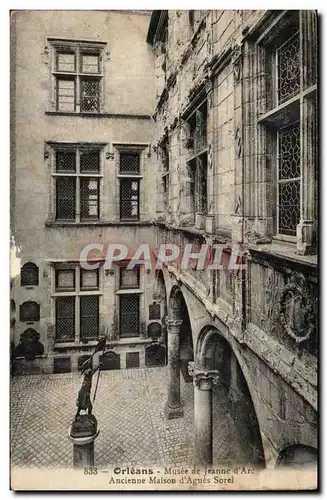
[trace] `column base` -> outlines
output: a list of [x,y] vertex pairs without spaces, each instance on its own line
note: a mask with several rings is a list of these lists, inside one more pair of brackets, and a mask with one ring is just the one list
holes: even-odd
[[92,415],[80,415],[75,418],[69,429],[68,435],[70,440],[73,442],[73,466],[77,469],[87,467],[94,467],[94,442],[99,433],[99,431],[96,418]]
[[170,407],[168,403],[166,403],[165,408],[165,414],[166,418],[170,420],[171,419],[179,418],[183,417],[183,409],[182,405],[181,405],[177,407]]

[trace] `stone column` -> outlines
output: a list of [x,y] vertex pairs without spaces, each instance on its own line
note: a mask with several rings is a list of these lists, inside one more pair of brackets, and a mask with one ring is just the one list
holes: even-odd
[[99,429],[97,427],[97,421],[94,415],[81,415],[76,417],[69,430],[69,438],[73,443],[73,464],[75,468],[94,467],[94,442],[99,433]]
[[178,418],[183,416],[183,411],[180,399],[180,364],[179,341],[180,325],[182,324],[182,320],[168,320],[167,324],[168,328],[168,400],[165,409],[166,415],[168,419]]
[[194,457],[195,465],[202,466],[212,465],[212,440],[213,436],[212,429],[212,390],[213,384],[218,377],[218,371],[216,370],[206,371],[196,368],[193,362],[189,362],[189,373],[193,376],[194,390],[194,427],[195,431],[194,442]]

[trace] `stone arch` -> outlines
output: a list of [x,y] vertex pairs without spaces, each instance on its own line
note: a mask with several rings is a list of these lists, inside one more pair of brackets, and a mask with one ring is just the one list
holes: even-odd
[[192,379],[188,373],[188,362],[194,360],[194,350],[192,329],[188,305],[187,304],[183,293],[179,286],[174,285],[171,291],[169,299],[169,314],[168,312],[169,319],[174,320],[181,321],[179,333],[180,340],[179,345],[181,369],[185,381],[189,383]]
[[153,366],[165,364],[167,363],[167,313],[167,299],[166,282],[164,274],[161,269],[156,269],[154,277],[152,293],[152,301],[148,307],[148,318],[147,333],[149,338],[152,338],[154,344],[150,344],[150,348],[145,350],[145,362],[146,366]]
[[189,394],[185,394],[189,392],[189,384],[186,384],[181,388],[181,381],[180,372],[183,376],[184,382],[191,382],[192,378],[188,371],[188,365],[189,361],[193,361],[194,356],[193,339],[189,314],[187,305],[182,292],[179,286],[173,285],[169,295],[168,306],[168,319],[167,323],[168,329],[168,399],[166,407],[166,414],[168,418],[177,418],[183,415],[181,400],[181,389],[183,393],[182,400],[186,403],[189,399]]
[[316,448],[307,445],[299,444],[293,444],[283,449],[279,454],[275,467],[307,468],[313,468],[317,467],[318,457],[318,452]]
[[[259,422],[253,396],[239,358],[239,354],[228,339],[213,325],[207,325],[201,330],[197,341],[195,359],[195,370],[206,373],[212,371],[218,371],[218,378],[212,389],[213,419],[220,419],[225,422],[230,418],[229,424],[226,428],[226,433],[230,433],[232,441],[230,447],[237,456],[229,456],[229,451],[226,443],[226,450],[215,448],[216,435],[220,428],[219,424],[217,430],[213,425],[213,462],[218,458],[218,464],[221,459],[237,460],[239,464],[244,463],[250,463],[258,467],[265,467],[264,453]],[[218,457],[217,452],[227,454],[227,456]],[[215,411],[215,407],[220,410]]]
[[174,320],[181,320],[181,303],[183,299],[185,300],[181,291],[180,287],[176,285],[174,285],[171,290],[170,292],[168,304],[168,313],[169,319]]

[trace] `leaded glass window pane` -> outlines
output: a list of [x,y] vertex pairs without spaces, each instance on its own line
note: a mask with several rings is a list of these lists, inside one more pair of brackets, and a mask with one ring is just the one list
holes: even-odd
[[278,103],[281,103],[289,99],[295,95],[300,91],[300,42],[299,33],[296,33],[277,50],[277,87]]
[[73,269],[65,269],[63,270],[57,270],[56,273],[56,289],[59,290],[74,290],[75,288],[75,270]]
[[300,129],[298,125],[290,128],[279,130],[279,180],[284,179],[295,178],[300,177]]
[[300,181],[298,180],[279,185],[279,233],[289,235],[296,236],[296,227],[300,220]]
[[298,124],[278,131],[278,149],[279,153],[278,158],[278,232],[281,234],[296,236],[296,227],[300,220],[300,178],[301,174],[300,159],[300,129]]
[[99,151],[83,152],[82,150],[80,158],[80,166],[81,172],[99,172],[100,168],[100,155]]
[[76,156],[75,152],[58,152],[60,151],[56,152],[56,171],[59,172],[75,172],[76,170]]
[[58,53],[57,56],[57,71],[68,72],[75,72],[75,54],[73,53]]
[[81,178],[81,219],[98,218],[99,214],[99,179]]
[[120,153],[120,173],[139,173],[140,169],[140,158],[138,153]]
[[59,341],[64,342],[75,341],[75,297],[57,297],[56,302],[56,340]]
[[132,179],[120,179],[120,219],[139,219],[139,181]]
[[99,331],[99,300],[98,296],[80,296],[80,331],[81,339],[93,339],[98,337]]
[[81,82],[81,111],[91,112],[99,110],[99,81],[94,79],[90,80],[83,79]]
[[85,73],[99,73],[99,57],[98,55],[86,54],[82,54],[82,72]]
[[121,267],[120,270],[120,287],[123,288],[138,288],[139,286],[139,282],[140,272],[139,268],[134,267],[132,270],[124,268],[126,267]]
[[120,333],[121,337],[134,337],[139,336],[139,295],[130,294],[132,295],[120,295]]
[[60,111],[75,111],[75,80],[61,79],[57,79],[57,109]]
[[75,188],[76,182],[75,178],[71,177],[60,177],[56,179],[56,219],[71,220],[75,220]]
[[99,286],[98,281],[98,270],[91,270],[81,269],[81,290],[90,289],[98,289]]

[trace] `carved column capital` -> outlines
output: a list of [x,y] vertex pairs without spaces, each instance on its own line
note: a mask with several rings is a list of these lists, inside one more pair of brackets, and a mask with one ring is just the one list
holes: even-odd
[[182,323],[182,320],[180,320],[168,319],[166,323],[167,324],[168,332],[174,334],[179,334],[180,327]]
[[193,361],[188,362],[188,369],[189,373],[193,378],[193,382],[195,387],[199,388],[200,390],[207,391],[212,390],[213,385],[217,384],[219,380],[219,372],[216,370],[210,370],[206,371],[202,369],[197,367]]

